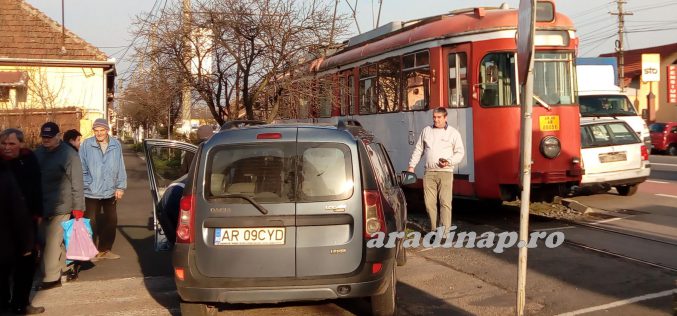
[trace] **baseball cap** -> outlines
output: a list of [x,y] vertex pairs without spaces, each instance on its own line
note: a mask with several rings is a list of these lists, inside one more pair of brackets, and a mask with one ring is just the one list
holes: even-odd
[[48,138],[54,137],[60,132],[59,127],[56,123],[52,122],[47,122],[42,125],[40,132],[40,137],[50,137]]

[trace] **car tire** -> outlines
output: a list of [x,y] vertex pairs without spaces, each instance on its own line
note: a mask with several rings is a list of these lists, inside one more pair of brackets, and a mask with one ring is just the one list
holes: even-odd
[[677,145],[673,144],[671,145],[670,145],[667,151],[668,154],[672,156],[677,156]]
[[404,266],[407,262],[407,258],[406,249],[403,245],[404,239],[401,239],[403,240],[399,242],[397,254],[396,258],[397,266]]
[[180,311],[182,316],[217,316],[218,310],[215,306],[202,303],[197,303],[181,301],[180,304]]
[[371,303],[372,315],[377,316],[387,316],[396,315],[396,286],[397,282],[396,273],[396,268],[394,264],[392,270],[387,277],[389,278],[387,288],[382,294],[376,295],[371,296]]
[[637,192],[639,185],[640,184],[635,184],[633,185],[617,186],[615,187],[619,194],[619,195],[624,196],[629,196],[633,195]]

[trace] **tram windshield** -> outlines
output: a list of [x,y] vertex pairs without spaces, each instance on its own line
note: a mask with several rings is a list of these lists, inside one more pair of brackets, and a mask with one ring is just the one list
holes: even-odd
[[534,93],[549,105],[568,104],[574,103],[572,67],[573,67],[572,53],[556,52],[536,52],[534,62]]

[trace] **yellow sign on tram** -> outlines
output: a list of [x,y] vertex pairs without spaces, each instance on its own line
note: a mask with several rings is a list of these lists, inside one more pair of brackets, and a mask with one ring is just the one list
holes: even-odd
[[543,131],[559,131],[560,129],[559,115],[553,115],[551,116],[540,116],[539,118],[539,122],[540,130]]

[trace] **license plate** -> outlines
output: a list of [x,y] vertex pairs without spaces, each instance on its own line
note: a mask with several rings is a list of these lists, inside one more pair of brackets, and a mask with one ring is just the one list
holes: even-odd
[[283,227],[264,227],[262,228],[219,228],[215,229],[214,244],[217,245],[281,245],[285,244],[286,229]]
[[539,119],[539,126],[541,131],[559,131],[560,129],[560,125],[559,116],[557,115],[553,115],[549,116],[540,116]]
[[626,152],[617,152],[615,153],[599,154],[599,159],[601,163],[605,163],[622,161],[626,161],[627,157]]

